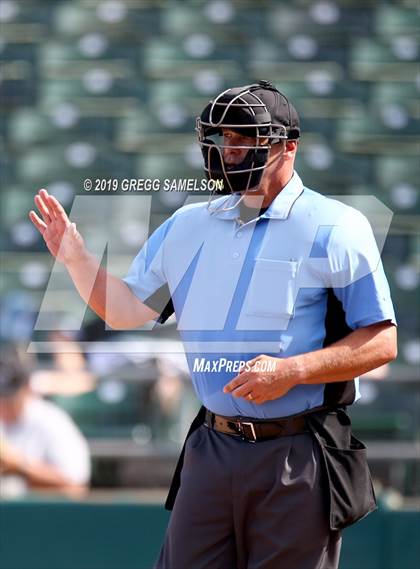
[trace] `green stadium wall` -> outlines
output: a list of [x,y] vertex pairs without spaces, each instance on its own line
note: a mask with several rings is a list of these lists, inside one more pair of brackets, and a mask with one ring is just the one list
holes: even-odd
[[[0,569],[151,569],[158,553],[169,515],[160,504],[52,502],[38,501],[16,502],[11,501],[0,504]],[[413,569],[419,567],[420,553],[420,543],[418,539],[420,527],[420,512],[378,511],[354,526],[345,530],[340,569]]]

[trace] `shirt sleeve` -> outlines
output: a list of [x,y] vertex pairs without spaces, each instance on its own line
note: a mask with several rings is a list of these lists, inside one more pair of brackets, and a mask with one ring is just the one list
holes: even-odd
[[151,308],[155,309],[156,291],[168,291],[167,298],[162,298],[162,293],[159,293],[159,306],[162,306],[162,311],[170,300],[169,292],[166,286],[167,280],[165,275],[163,259],[163,244],[172,222],[172,218],[170,218],[154,231],[133,261],[127,275],[123,280],[137,297],[143,302],[147,303],[147,299],[151,298],[155,299],[151,302]]
[[162,324],[175,312],[173,303],[169,289],[168,285],[166,284],[162,286],[149,297],[144,300],[144,305],[145,304],[156,312],[160,315],[157,319],[157,322]]
[[357,210],[351,209],[350,213],[346,213],[339,221],[332,231],[327,250],[328,256],[329,274],[327,278],[327,286],[333,289],[336,296],[342,303],[346,316],[346,322],[350,328],[355,329],[383,321],[389,321],[396,325],[396,320],[387,279],[385,275],[379,252],[372,229],[366,217]]

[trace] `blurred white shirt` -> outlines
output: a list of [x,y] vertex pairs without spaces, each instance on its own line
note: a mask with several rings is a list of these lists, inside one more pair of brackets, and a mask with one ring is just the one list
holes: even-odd
[[[26,402],[23,414],[17,422],[12,424],[6,424],[0,420],[0,438],[4,438],[9,444],[24,454],[26,458],[43,462],[55,467],[66,477],[74,483],[83,485],[89,482],[91,471],[89,449],[85,439],[71,418],[55,404],[32,395]],[[16,476],[2,475],[2,482],[3,490],[8,478],[14,478],[13,484],[17,483]]]

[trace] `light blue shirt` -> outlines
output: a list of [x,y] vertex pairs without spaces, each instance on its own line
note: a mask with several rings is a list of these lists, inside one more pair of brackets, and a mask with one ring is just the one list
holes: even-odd
[[229,207],[238,201],[238,196],[224,196],[213,201],[209,208],[203,203],[182,207],[155,231],[134,260],[125,281],[140,300],[144,301],[166,283],[169,287],[194,386],[200,400],[209,409],[218,414],[266,418],[288,416],[323,404],[325,384],[296,386],[281,398],[258,405],[222,392],[223,388],[238,372],[238,367],[260,353],[283,358],[322,348],[325,335],[325,320],[328,288],[332,288],[343,306],[348,326],[355,329],[386,320],[396,323],[389,289],[374,236],[368,220],[357,210],[304,187],[296,172],[292,178],[261,217],[242,225],[238,220],[239,206],[230,211],[221,211],[221,207]]

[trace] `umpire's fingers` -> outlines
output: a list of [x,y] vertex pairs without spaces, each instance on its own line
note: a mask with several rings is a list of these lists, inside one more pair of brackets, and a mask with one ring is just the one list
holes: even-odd
[[234,378],[224,387],[223,392],[225,393],[229,393],[231,392],[242,385],[247,382],[250,378],[249,372],[244,373],[240,374]]
[[42,236],[47,228],[46,224],[42,221],[36,213],[35,211],[31,210],[29,213],[29,218],[41,234]]
[[52,217],[48,208],[46,204],[45,190],[41,190],[34,198],[35,203],[45,223],[47,224],[51,223],[52,219]]
[[256,387],[255,378],[248,378],[248,380],[244,383],[235,389],[233,390],[231,394],[235,397],[246,397],[250,394],[248,393],[253,393],[253,389]]
[[58,200],[52,195],[48,195],[48,203],[50,211],[54,214],[55,218],[62,222],[66,227],[71,223],[64,209]]

